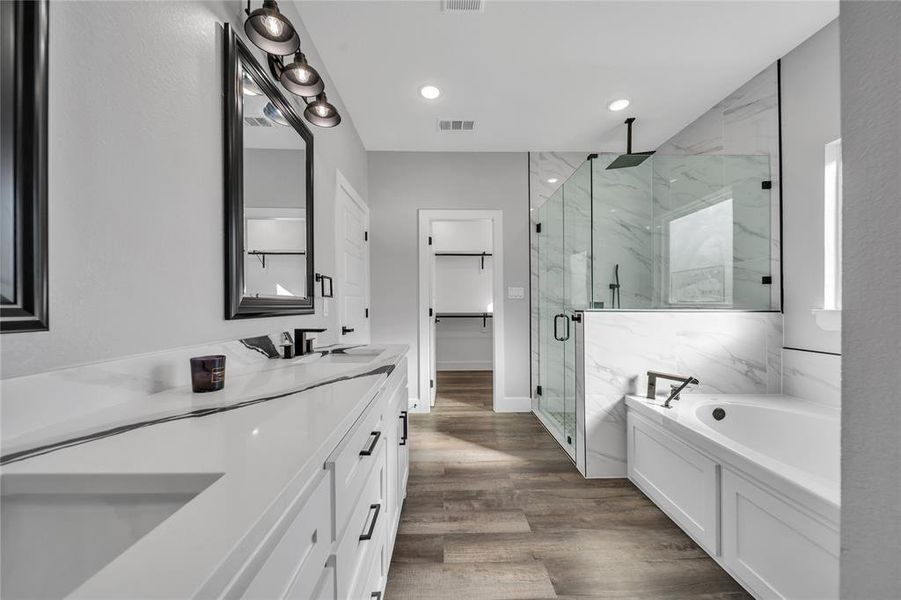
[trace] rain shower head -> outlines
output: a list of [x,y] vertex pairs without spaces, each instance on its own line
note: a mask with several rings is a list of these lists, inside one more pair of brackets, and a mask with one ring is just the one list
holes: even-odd
[[636,167],[641,164],[649,157],[654,154],[654,151],[635,153],[632,152],[632,125],[636,118],[630,117],[625,120],[627,127],[627,148],[626,153],[618,157],[606,167],[607,170]]

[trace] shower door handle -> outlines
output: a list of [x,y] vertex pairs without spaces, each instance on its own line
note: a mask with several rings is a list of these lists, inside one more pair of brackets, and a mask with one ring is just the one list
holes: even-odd
[[[570,335],[570,321],[568,316],[563,313],[559,313],[554,316],[554,336],[555,340],[560,341],[565,341],[569,339]],[[565,337],[560,337],[559,333],[558,324],[558,319],[563,318],[566,326],[565,329]]]

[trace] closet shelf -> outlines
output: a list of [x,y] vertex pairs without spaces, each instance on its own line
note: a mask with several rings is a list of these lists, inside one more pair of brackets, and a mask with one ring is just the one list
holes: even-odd
[[303,251],[266,251],[252,250],[247,252],[247,254],[256,256],[260,261],[262,265],[262,268],[266,269],[266,256],[275,255],[304,255],[307,253]]
[[435,252],[435,256],[462,257],[477,257],[481,258],[481,269],[485,269],[485,257],[493,256],[493,254],[489,252]]
[[436,313],[435,318],[436,324],[443,318],[480,318],[483,322],[483,327],[487,327],[487,320],[493,317],[492,313],[485,312],[483,313]]

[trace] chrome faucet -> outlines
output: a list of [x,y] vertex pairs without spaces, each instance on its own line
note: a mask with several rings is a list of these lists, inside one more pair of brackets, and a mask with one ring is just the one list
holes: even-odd
[[658,378],[668,380],[681,382],[681,385],[671,387],[671,392],[668,398],[663,404],[664,408],[671,408],[671,401],[678,400],[681,392],[688,386],[693,384],[697,385],[700,382],[695,378],[690,376],[688,377],[652,371],[647,372],[648,379],[647,394],[647,398],[652,399],[656,399],[656,382]]

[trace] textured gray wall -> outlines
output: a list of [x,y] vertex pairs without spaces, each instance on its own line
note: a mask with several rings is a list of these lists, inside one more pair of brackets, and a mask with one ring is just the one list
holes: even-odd
[[[2,377],[9,377],[170,348],[244,337],[306,325],[330,328],[323,341],[337,340],[334,306],[329,317],[315,316],[227,321],[223,319],[223,230],[222,23],[229,22],[241,31],[243,2],[53,2],[50,7],[49,216],[50,331],[2,336]],[[334,273],[334,199],[337,167],[365,199],[367,191],[367,154],[292,3],[281,6],[298,28],[308,60],[325,76],[329,97],[345,115],[341,126],[331,130],[315,129],[315,255],[317,271]]]
[[841,597],[849,600],[901,598],[901,381],[901,3],[842,1],[840,15],[842,122],[844,177],[842,452],[842,534]]
[[[504,286],[529,287],[528,200],[528,159],[526,153],[370,152],[369,157],[370,205],[371,209],[372,341],[410,344],[409,375],[411,397],[417,397],[418,367],[417,363],[418,333],[418,209],[478,209],[503,211]],[[505,299],[505,397],[510,398],[529,398],[529,299],[515,300]]]

